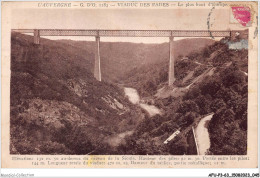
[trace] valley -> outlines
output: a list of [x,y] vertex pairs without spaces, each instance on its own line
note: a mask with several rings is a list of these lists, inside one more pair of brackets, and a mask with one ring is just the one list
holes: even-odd
[[[167,43],[157,44],[149,44],[118,42],[101,42],[101,56],[102,82],[97,81],[93,76],[94,56],[94,42],[82,41],[41,39],[41,45],[34,45],[32,36],[12,32],[11,65],[11,134],[10,153],[15,154],[73,154],[82,155],[94,154],[147,155],[192,155],[199,154],[196,146],[198,142],[200,154],[222,155],[227,154],[242,155],[246,154],[247,140],[247,79],[248,54],[242,39],[242,48],[236,43],[231,43],[228,38],[218,41],[198,38],[178,40],[176,44],[175,81],[172,86],[168,86],[168,60],[169,50]],[[166,144],[163,142],[178,129],[181,133]],[[195,140],[191,127],[195,127],[195,137],[199,140]],[[205,116],[211,114],[209,118]]]

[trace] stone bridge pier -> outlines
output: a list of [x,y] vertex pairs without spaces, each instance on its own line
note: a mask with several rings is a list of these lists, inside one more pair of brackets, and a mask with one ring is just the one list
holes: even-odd
[[40,44],[40,31],[36,29],[34,31],[34,44]]
[[94,77],[99,81],[101,81],[101,68],[100,53],[100,38],[101,37],[97,36],[94,38],[96,39],[95,42],[95,57],[94,72]]
[[175,80],[174,69],[175,58],[174,51],[175,53],[174,48],[174,38],[175,37],[171,36],[169,38],[169,67],[168,80],[168,84],[169,86],[173,84]]

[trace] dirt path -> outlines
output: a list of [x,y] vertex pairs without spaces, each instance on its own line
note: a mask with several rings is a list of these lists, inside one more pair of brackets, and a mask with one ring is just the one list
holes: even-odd
[[211,119],[214,114],[211,114],[201,119],[198,125],[195,129],[195,136],[197,141],[198,149],[199,149],[198,152],[199,155],[205,155],[205,154],[210,147],[210,140],[207,126],[207,122],[211,120]]

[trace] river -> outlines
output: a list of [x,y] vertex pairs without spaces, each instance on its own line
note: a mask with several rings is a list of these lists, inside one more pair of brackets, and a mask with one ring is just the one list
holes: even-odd
[[[149,113],[150,116],[153,116],[157,114],[161,114],[161,112],[157,107],[153,105],[149,105],[145,103],[141,102],[140,97],[136,89],[132,88],[124,88],[125,95],[126,95],[131,103],[138,105]],[[110,146],[116,147],[120,145],[123,141],[124,142],[125,137],[133,134],[133,131],[127,131],[118,134],[107,137],[106,139]]]
[[125,94],[129,99],[129,100],[131,103],[139,105],[139,106],[148,112],[151,117],[157,114],[161,114],[161,113],[160,109],[153,105],[149,105],[145,103],[141,102],[140,97],[136,89],[132,88],[129,88],[125,87],[124,90]]

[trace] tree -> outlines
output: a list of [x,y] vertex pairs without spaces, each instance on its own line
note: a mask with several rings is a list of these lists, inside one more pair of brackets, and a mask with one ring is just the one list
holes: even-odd
[[227,74],[223,76],[223,83],[225,87],[229,87],[233,85],[238,84],[243,86],[245,82],[245,77],[243,73],[241,71],[237,70],[233,72],[229,71],[226,73]]
[[168,145],[169,153],[173,155],[183,155],[187,153],[188,146],[189,146],[186,139],[185,138],[181,138],[180,140],[176,142],[172,141],[168,143]]
[[186,94],[186,96],[185,94],[183,98],[186,100],[192,100],[199,96],[201,92],[200,88],[196,86],[197,87],[195,87],[190,90],[188,90],[188,92]]
[[195,101],[198,106],[200,110],[200,114],[201,114],[203,115],[211,112],[210,104],[211,102],[209,98],[211,97],[206,98],[205,96],[199,95],[195,100]]
[[220,89],[222,85],[222,84],[217,76],[216,77],[212,79],[212,78],[205,79],[205,83],[204,81],[200,86],[201,94],[204,95],[208,94],[213,97],[215,96],[215,95]]
[[235,114],[233,110],[223,108],[215,114],[213,116],[210,122],[209,121],[209,126],[208,131],[209,129],[211,145],[210,150],[213,154],[222,155],[245,154],[246,152],[246,143],[247,141],[246,136],[246,132],[240,129],[239,123],[235,121]]
[[191,100],[186,100],[182,102],[179,107],[177,111],[177,112],[182,113],[191,112],[189,111],[196,112],[198,113],[199,112],[199,108],[197,104],[193,101]]
[[202,55],[204,58],[208,58],[210,56],[210,52],[209,48],[205,47],[207,48],[204,48]]
[[211,104],[210,107],[211,108],[213,112],[217,112],[218,110],[226,107],[226,104],[223,99],[216,98]]

